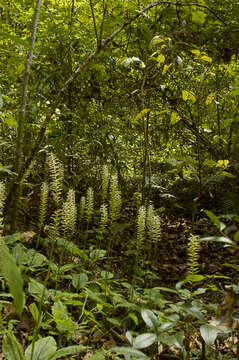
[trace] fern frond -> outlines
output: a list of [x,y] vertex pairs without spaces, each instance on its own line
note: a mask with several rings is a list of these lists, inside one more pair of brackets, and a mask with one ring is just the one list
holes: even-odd
[[70,189],[68,193],[66,201],[63,205],[62,212],[62,225],[64,233],[70,232],[71,234],[74,232],[75,228],[76,221],[77,215],[77,210],[75,200],[75,191],[72,189]]
[[109,170],[107,165],[104,165],[102,169],[102,199],[104,202],[107,197],[109,182]]
[[193,235],[191,235],[189,239],[188,248],[188,273],[191,275],[197,274],[199,265],[199,260],[200,244],[197,236]]
[[89,223],[93,214],[94,208],[94,192],[92,188],[90,186],[87,191],[86,204],[86,214],[87,222]]
[[61,202],[61,198],[63,183],[64,174],[63,167],[61,163],[53,153],[48,154],[48,162],[50,171],[50,175],[52,180],[52,188],[57,206],[59,209]]
[[110,199],[109,203],[110,209],[110,217],[112,222],[116,221],[120,216],[122,200],[121,199],[121,193],[118,188],[118,179],[117,175],[113,175],[110,184]]
[[48,196],[49,188],[47,183],[45,182],[43,182],[41,188],[40,204],[39,219],[39,227],[41,231],[43,225],[44,224],[47,213],[47,206]]

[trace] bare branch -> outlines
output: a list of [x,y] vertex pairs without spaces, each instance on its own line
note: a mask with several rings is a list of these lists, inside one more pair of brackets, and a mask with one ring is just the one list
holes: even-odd
[[90,4],[91,10],[93,21],[95,33],[97,41],[97,47],[100,47],[100,45],[98,33],[96,22],[94,10],[94,6],[93,5],[92,0],[90,0]]
[[101,0],[103,1],[103,15],[101,23],[100,32],[99,40],[100,42],[100,46],[102,43],[102,38],[103,34],[104,22],[106,14],[106,7],[105,0]]

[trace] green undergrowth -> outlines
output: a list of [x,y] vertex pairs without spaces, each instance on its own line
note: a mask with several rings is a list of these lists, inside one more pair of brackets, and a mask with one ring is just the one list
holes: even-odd
[[[0,264],[1,283],[0,322],[2,349],[5,358],[9,360],[38,359],[44,360],[57,359],[157,359],[166,354],[173,358],[184,359],[203,358],[201,359],[232,358],[233,351],[238,356],[234,343],[230,342],[228,354],[223,354],[222,346],[229,335],[236,333],[233,326],[238,289],[238,285],[232,285],[227,289],[225,302],[220,313],[215,314],[218,309],[217,305],[204,302],[205,295],[220,291],[212,282],[212,278],[199,274],[199,265],[200,239],[192,233],[189,237],[187,273],[183,274],[180,282],[173,288],[161,286],[159,276],[160,244],[163,240],[160,212],[147,200],[143,201],[141,192],[136,192],[131,200],[132,214],[131,219],[127,219],[117,174],[112,174],[107,166],[103,166],[99,200],[95,200],[95,190],[91,186],[76,204],[75,190],[69,189],[65,195],[63,191],[64,177],[63,166],[52,152],[48,157],[50,183],[43,182],[41,189],[38,230],[3,236],[3,218],[2,214],[5,198],[5,186],[0,182],[0,229],[1,233]],[[207,238],[202,241],[217,241],[237,249],[238,232],[231,241],[225,233],[222,237]],[[209,212],[207,214],[221,232],[226,230],[219,218]],[[210,322],[210,316],[215,316],[215,322]],[[51,211],[47,206],[51,200]]]

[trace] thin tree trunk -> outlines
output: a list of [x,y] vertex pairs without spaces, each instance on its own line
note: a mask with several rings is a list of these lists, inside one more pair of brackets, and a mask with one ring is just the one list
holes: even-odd
[[17,179],[14,184],[14,188],[11,195],[12,195],[11,204],[12,208],[11,215],[11,219],[10,219],[12,231],[16,231],[17,225],[18,209],[19,199],[21,192],[21,188],[22,178],[19,178],[20,170],[23,166],[23,159],[24,137],[25,130],[26,122],[25,124],[26,113],[26,109],[28,97],[28,87],[30,74],[31,64],[32,66],[33,53],[35,44],[38,21],[40,10],[42,0],[37,0],[36,3],[33,21],[32,28],[31,38],[30,43],[30,49],[27,55],[25,67],[25,71],[23,81],[21,97],[21,103],[18,118],[17,138],[16,143],[15,171],[17,174]]

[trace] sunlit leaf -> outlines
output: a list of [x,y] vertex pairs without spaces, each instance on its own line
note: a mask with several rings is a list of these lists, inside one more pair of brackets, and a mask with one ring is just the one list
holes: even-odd
[[200,50],[194,49],[190,51],[192,52],[190,53],[192,53],[198,57],[202,54],[201,53]]
[[195,282],[201,281],[205,279],[205,276],[198,274],[189,274],[188,276],[187,274],[186,281],[190,281]]
[[195,103],[196,99],[195,95],[191,92],[184,90],[182,90],[182,97],[184,101],[190,100],[191,101],[193,102],[191,103]]
[[201,60],[203,60],[207,62],[212,63],[212,58],[206,55],[202,55],[201,58]]
[[162,66],[160,65],[163,64],[165,61],[165,56],[163,54],[159,54],[157,58],[158,66]]
[[216,97],[215,93],[211,93],[210,96],[209,94],[205,102],[205,105],[210,105],[215,98]]
[[181,120],[181,117],[180,116],[177,112],[173,111],[171,115],[170,123],[173,125],[177,123]]
[[198,24],[202,25],[203,24],[204,24],[206,16],[206,14],[199,10],[195,11],[193,11],[192,16],[192,20]]
[[172,63],[168,64],[165,64],[163,68],[162,75],[165,75],[169,69],[172,65]]
[[150,109],[144,109],[138,114],[137,115],[133,120],[133,121],[131,122],[136,123],[141,119],[147,114],[150,112]]

